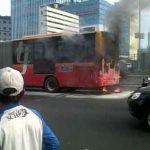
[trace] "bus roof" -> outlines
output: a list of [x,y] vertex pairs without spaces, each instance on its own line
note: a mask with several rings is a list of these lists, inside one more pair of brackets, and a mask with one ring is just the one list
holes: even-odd
[[[95,33],[97,32],[86,32],[80,33],[66,32],[62,32],[60,33],[51,33],[45,34],[33,35],[25,36],[21,38],[13,40],[14,41],[27,40],[32,39],[36,39],[50,37],[64,36],[66,35],[70,36],[68,35],[74,35],[78,34],[79,35],[84,34]],[[101,32],[100,30],[99,32]]]

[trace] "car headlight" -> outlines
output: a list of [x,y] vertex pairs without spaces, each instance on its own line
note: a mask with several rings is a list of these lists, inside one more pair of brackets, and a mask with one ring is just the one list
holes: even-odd
[[134,100],[139,98],[141,94],[140,92],[138,92],[134,93],[131,97],[131,99],[133,99]]

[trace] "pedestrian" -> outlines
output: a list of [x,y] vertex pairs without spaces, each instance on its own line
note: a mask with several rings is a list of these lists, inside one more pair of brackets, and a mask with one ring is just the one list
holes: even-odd
[[58,150],[59,146],[59,142],[57,138],[50,128],[48,127],[39,112],[35,110],[31,109],[28,108],[20,104],[21,99],[24,94],[24,83],[23,78],[20,72],[16,70],[9,67],[4,68],[0,69],[0,150]]

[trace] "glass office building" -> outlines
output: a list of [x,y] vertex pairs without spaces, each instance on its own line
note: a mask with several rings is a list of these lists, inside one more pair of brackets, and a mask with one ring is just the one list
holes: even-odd
[[58,8],[68,12],[79,15],[80,17],[80,26],[85,26],[99,24],[105,24],[105,15],[112,5],[107,2],[104,0],[11,0],[11,5],[12,25],[12,39],[16,39],[26,35],[31,35],[40,33],[39,32],[39,8],[41,5],[45,5],[54,3],[58,3],[62,4],[62,8]]
[[109,11],[112,6],[112,5],[104,0],[87,0],[89,1],[85,1],[81,3],[78,2],[74,3],[73,3],[70,5],[65,5],[60,9],[62,9],[71,13],[74,13],[80,16],[80,26],[99,25],[98,24],[106,25],[105,24],[105,16],[108,11]]

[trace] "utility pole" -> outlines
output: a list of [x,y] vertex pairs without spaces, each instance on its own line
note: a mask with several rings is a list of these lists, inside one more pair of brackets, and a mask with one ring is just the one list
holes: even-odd
[[138,54],[137,52],[138,56],[137,59],[138,57],[138,70],[139,72],[141,68],[141,64],[139,63],[141,63],[140,59],[140,55],[141,49],[140,51],[141,47],[141,7],[140,0],[138,0],[139,9],[138,13],[139,12],[138,16],[139,18],[139,37],[138,50]]

